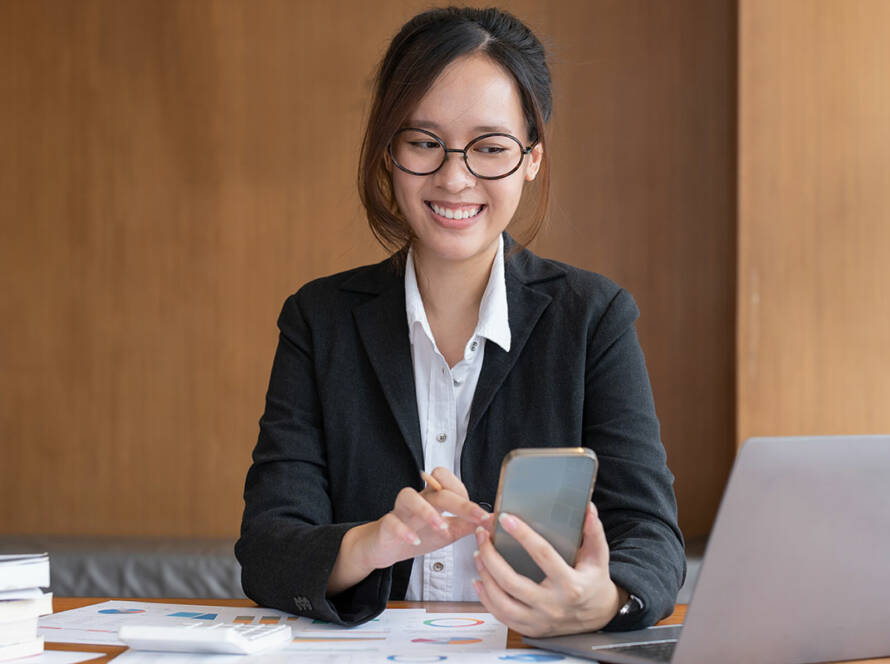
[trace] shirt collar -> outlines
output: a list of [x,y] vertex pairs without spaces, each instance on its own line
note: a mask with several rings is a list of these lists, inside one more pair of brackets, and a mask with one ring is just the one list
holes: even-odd
[[503,235],[499,235],[498,249],[490,273],[489,280],[481,301],[476,333],[497,344],[505,351],[509,352],[511,344],[511,333],[509,325],[504,260],[504,242]]
[[431,341],[433,338],[417,283],[413,257],[413,247],[409,247],[406,264],[404,283],[405,287],[406,307],[406,311],[409,328],[412,332],[412,341],[413,339],[413,331],[416,325],[419,323]]
[[[502,233],[498,241],[498,248],[491,269],[488,282],[481,301],[478,320],[474,335],[483,337],[497,344],[508,353],[511,345],[511,333],[509,325],[504,263],[504,241]],[[405,278],[406,311],[409,329],[413,329],[414,325],[419,323],[429,338],[433,338],[418,287],[414,265],[412,246],[408,252],[406,263]]]

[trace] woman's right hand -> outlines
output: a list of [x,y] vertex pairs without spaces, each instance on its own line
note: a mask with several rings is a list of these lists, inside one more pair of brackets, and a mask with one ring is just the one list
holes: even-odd
[[[407,486],[399,492],[392,510],[379,519],[353,528],[346,532],[328,582],[327,595],[334,595],[356,584],[376,569],[386,568],[397,562],[436,550],[474,532],[477,526],[487,524],[492,515],[470,500],[465,487],[453,473],[444,467],[437,467],[431,474],[442,488],[437,488],[430,483],[420,492]],[[452,514],[445,517],[444,512]]]

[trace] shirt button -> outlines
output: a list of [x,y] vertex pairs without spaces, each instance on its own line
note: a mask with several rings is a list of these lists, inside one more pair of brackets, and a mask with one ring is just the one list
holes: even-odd
[[459,379],[455,378],[454,380],[453,378],[453,384],[454,386],[458,386],[463,382]]
[[475,341],[475,340],[471,343],[470,350],[472,351],[476,351],[478,347],[478,341]]
[[447,440],[447,434],[445,433],[439,433],[437,437],[438,442],[443,443]]
[[436,561],[432,566],[433,571],[438,572],[442,572],[446,566],[441,562]]

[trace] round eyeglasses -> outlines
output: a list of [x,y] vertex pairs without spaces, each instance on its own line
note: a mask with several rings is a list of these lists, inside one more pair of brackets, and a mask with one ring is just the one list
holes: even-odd
[[448,148],[442,139],[426,129],[410,128],[399,129],[388,146],[388,153],[396,166],[403,171],[413,175],[423,176],[433,174],[443,166],[449,153],[461,153],[468,170],[476,177],[491,180],[507,177],[519,169],[525,155],[531,152],[534,144],[526,147],[514,136],[504,133],[487,133],[474,138],[462,149]]

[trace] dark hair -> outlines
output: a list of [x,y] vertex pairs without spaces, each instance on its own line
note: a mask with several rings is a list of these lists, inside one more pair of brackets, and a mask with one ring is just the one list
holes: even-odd
[[392,40],[376,74],[374,99],[363,139],[358,175],[359,193],[373,233],[383,247],[393,253],[404,249],[412,238],[410,227],[398,210],[393,193],[391,176],[386,167],[386,149],[393,136],[447,65],[459,57],[475,52],[484,53],[513,76],[519,89],[529,141],[539,143],[545,148],[545,156],[537,177],[537,204],[528,230],[520,240],[524,245],[534,239],[543,224],[549,200],[549,159],[546,154],[545,129],[552,110],[551,78],[543,46],[529,28],[508,12],[494,8],[481,9],[450,7],[426,11],[410,19]]

